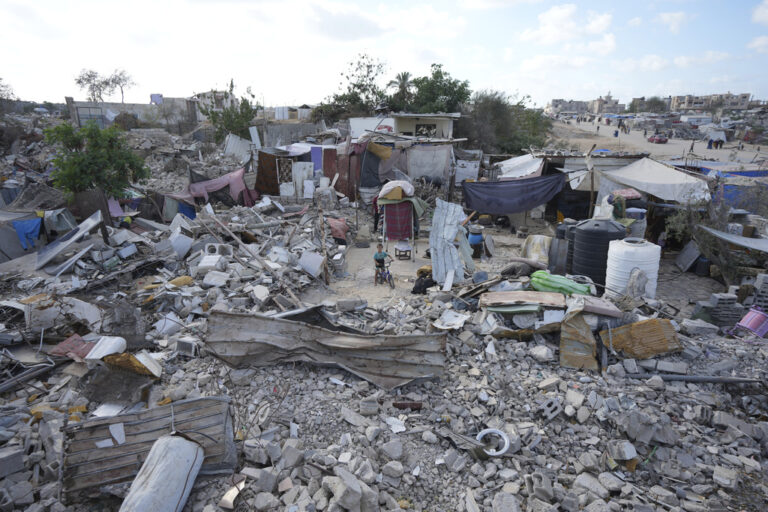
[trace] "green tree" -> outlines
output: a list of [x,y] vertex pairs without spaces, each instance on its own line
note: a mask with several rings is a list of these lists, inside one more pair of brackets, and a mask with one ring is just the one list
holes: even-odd
[[462,116],[457,123],[455,133],[456,137],[466,137],[470,146],[488,153],[519,153],[532,146],[540,147],[544,145],[551,126],[551,120],[540,111],[528,107],[529,97],[516,98],[499,91],[478,91],[472,98],[471,102],[465,105],[462,110]]
[[462,105],[470,99],[471,93],[468,80],[462,81],[452,78],[449,73],[443,71],[441,64],[432,64],[430,76],[420,77],[413,80],[413,84],[416,90],[411,107],[415,111],[420,113],[453,112],[459,111]]
[[83,90],[87,92],[88,100],[94,102],[104,102],[104,96],[112,94],[116,87],[109,76],[103,76],[94,70],[89,70],[83,69],[75,79],[75,83]]
[[665,101],[661,98],[657,96],[652,96],[645,101],[645,111],[653,113],[660,113],[665,111],[667,107]]
[[6,104],[16,99],[11,86],[4,82],[2,78],[0,78],[0,113],[4,112],[6,108]]
[[360,53],[356,60],[349,63],[346,71],[341,73],[341,80],[339,84],[339,91],[328,98],[312,111],[312,120],[316,122],[322,119],[333,122],[344,117],[363,116],[371,115],[375,109],[385,98],[385,94],[379,83],[385,67],[383,62],[364,53]]
[[45,131],[45,136],[48,143],[56,145],[58,151],[53,161],[55,168],[51,175],[55,186],[70,194],[98,188],[103,189],[108,197],[124,197],[126,188],[135,182],[140,182],[149,177],[150,171],[144,164],[143,160],[131,151],[126,144],[119,129],[114,126],[101,130],[93,121],[77,130],[68,123],[58,125]]
[[[246,90],[246,96],[242,96],[240,100],[221,109],[216,109],[212,107],[201,107],[201,112],[207,116],[214,128],[214,138],[217,143],[221,143],[225,138],[227,134],[232,133],[244,139],[250,139],[250,135],[249,128],[252,126],[259,109],[262,108],[258,103],[253,101],[255,96],[248,87]],[[234,97],[234,83],[231,79],[229,89],[226,94],[230,97]]]
[[645,97],[641,98],[634,98],[626,108],[626,112],[637,113],[642,111],[645,103]]
[[387,89],[394,89],[395,92],[387,98],[388,105],[392,111],[403,111],[407,109],[413,97],[413,83],[411,73],[406,71],[397,74],[396,77],[387,84]]
[[133,86],[136,85],[131,76],[124,70],[115,70],[112,75],[109,76],[108,79],[112,86],[120,90],[121,98],[121,103],[124,103],[124,90]]

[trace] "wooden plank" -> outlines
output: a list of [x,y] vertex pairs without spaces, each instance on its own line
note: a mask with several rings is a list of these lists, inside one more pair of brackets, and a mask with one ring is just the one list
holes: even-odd
[[[159,438],[173,431],[184,433],[203,447],[205,457],[201,474],[214,474],[233,471],[236,463],[236,451],[234,446],[232,420],[228,397],[208,397],[180,401],[168,405],[131,414],[120,415],[108,418],[97,418],[64,427],[64,455],[62,469],[62,490],[66,494],[96,486],[131,480],[137,473],[155,441]],[[126,437],[126,443],[105,448],[96,448],[96,441],[109,439],[108,426],[122,422]]]

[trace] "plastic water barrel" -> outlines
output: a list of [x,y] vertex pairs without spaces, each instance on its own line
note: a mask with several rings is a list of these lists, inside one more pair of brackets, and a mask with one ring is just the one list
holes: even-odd
[[609,244],[612,240],[623,239],[626,235],[626,228],[619,223],[608,219],[588,219],[578,223],[574,229],[574,248],[572,268],[572,274],[589,276],[596,284],[604,285],[606,272]]
[[645,289],[645,296],[654,299],[657,287],[661,247],[640,238],[627,238],[622,240],[610,241],[608,254],[606,274],[606,293],[614,296],[623,294],[626,290],[630,276],[634,268],[639,268],[644,272],[648,279]]
[[568,224],[566,228],[565,234],[565,238],[568,244],[566,262],[566,272],[570,274],[572,271],[572,267],[574,251],[575,239],[574,241],[575,233],[575,229],[577,224]]

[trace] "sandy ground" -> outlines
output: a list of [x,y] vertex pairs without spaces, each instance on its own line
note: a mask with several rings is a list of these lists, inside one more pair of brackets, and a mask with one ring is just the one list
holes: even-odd
[[[613,136],[615,128],[611,126],[601,125],[599,133],[595,130],[597,125],[590,123],[585,123],[577,124],[573,121],[568,125],[557,121],[553,126],[553,137],[566,141],[567,147],[584,151],[588,151],[593,144],[597,144],[597,149],[609,149],[619,151],[636,151],[649,152],[653,158],[666,159],[683,157],[689,152],[691,145],[691,140],[671,139],[665,144],[657,144],[648,142],[642,130],[633,130],[628,134],[619,133],[618,137]],[[751,162],[758,154],[760,158],[768,158],[768,149],[764,146],[760,148],[761,152],[757,152],[758,146],[746,143],[743,151],[737,151],[735,143],[728,143],[720,150],[707,150],[705,142],[695,141],[693,154],[700,159]]]
[[[398,297],[411,296],[411,290],[417,277],[416,272],[421,266],[432,264],[425,254],[429,246],[429,219],[421,219],[422,230],[416,243],[415,260],[406,260],[394,259],[390,269],[395,279],[395,286],[394,290],[387,285],[374,285],[374,272],[373,255],[376,249],[376,241],[367,237],[363,239],[371,245],[366,248],[360,248],[353,245],[347,251],[345,272],[343,276],[335,275],[328,287],[311,286],[299,297],[306,303],[317,304],[327,300],[337,300],[341,298],[362,298],[372,304]],[[508,256],[518,256],[524,240],[510,233],[509,229],[495,226],[487,226],[484,233],[493,237],[496,253],[495,258],[474,260],[477,271],[497,272],[508,263]],[[553,237],[554,231],[546,221],[527,218],[526,223],[531,234],[545,234]],[[388,252],[395,258],[394,242],[390,242]],[[363,222],[371,223],[369,215]]]

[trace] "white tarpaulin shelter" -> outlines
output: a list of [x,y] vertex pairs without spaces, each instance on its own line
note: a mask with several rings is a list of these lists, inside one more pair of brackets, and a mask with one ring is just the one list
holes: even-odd
[[527,154],[499,162],[496,165],[500,168],[501,172],[499,178],[502,179],[512,179],[540,175],[544,160],[540,158]]
[[667,201],[673,201],[684,204],[709,200],[710,196],[706,180],[695,177],[667,165],[648,158],[644,158],[624,167],[613,171],[602,172],[599,198],[610,193],[617,188],[616,184],[631,187],[637,190]]

